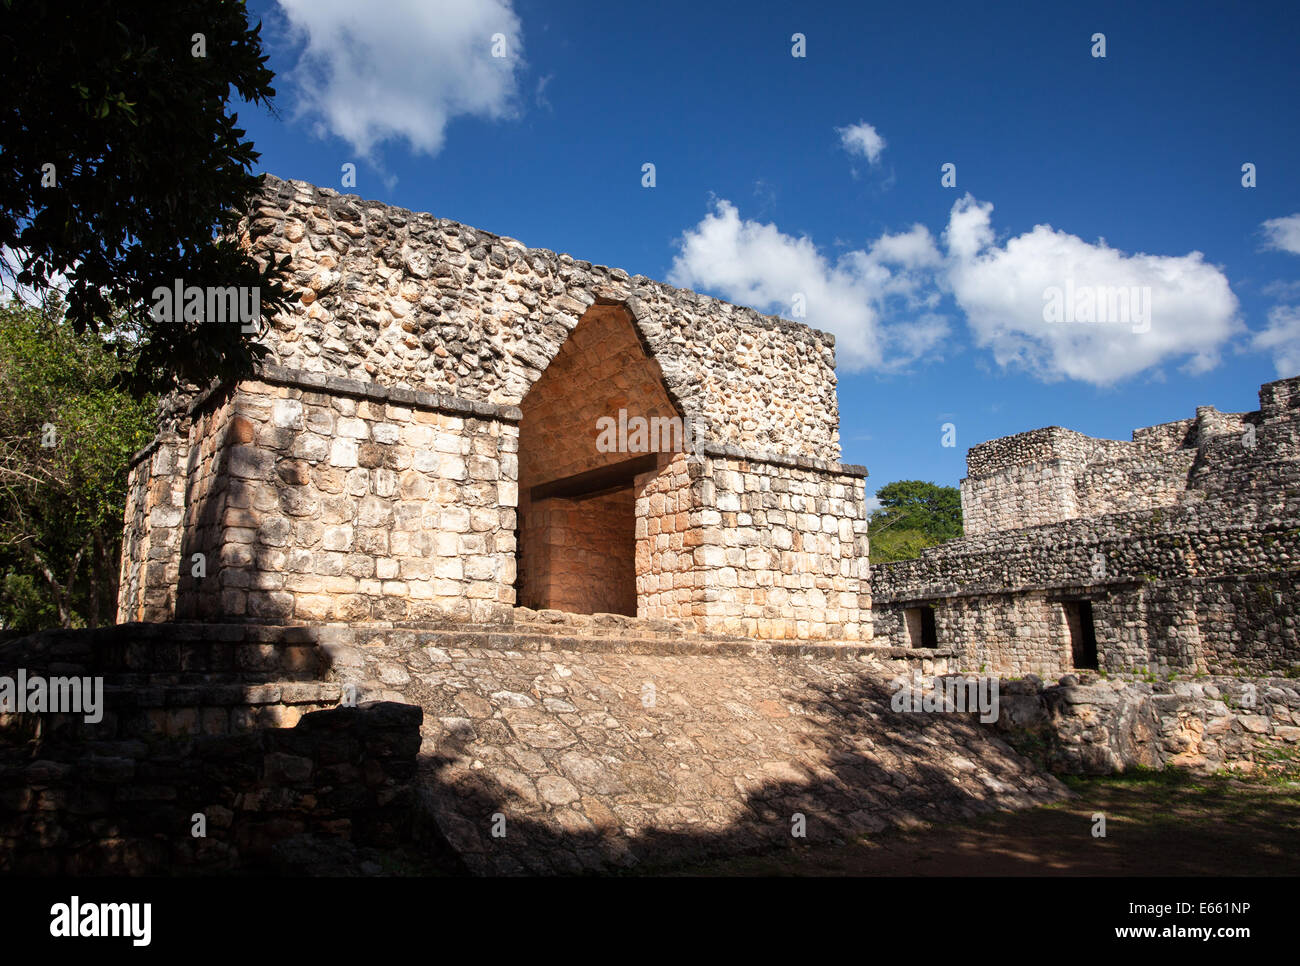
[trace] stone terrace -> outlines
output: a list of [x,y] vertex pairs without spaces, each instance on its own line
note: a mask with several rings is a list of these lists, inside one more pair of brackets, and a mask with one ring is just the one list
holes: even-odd
[[[7,768],[29,788],[22,811],[0,817],[22,824],[36,802],[50,802],[44,828],[103,829],[126,801],[184,816],[218,805],[232,821],[209,829],[210,846],[184,860],[204,869],[204,856],[244,854],[223,844],[236,827],[347,836],[366,827],[373,808],[387,808],[384,829],[401,825],[391,811],[404,793],[391,766],[373,773],[380,798],[354,815],[340,804],[321,818],[314,799],[342,802],[335,766],[323,745],[296,759],[254,755],[242,767],[256,795],[246,799],[208,783],[172,780],[178,765],[159,768],[189,744],[266,734],[256,748],[304,747],[288,730],[349,695],[364,707],[407,705],[420,737],[415,809],[424,851],[474,873],[571,872],[658,864],[860,835],[926,820],[958,820],[990,809],[1023,807],[1062,796],[1063,788],[967,716],[892,713],[890,680],[902,669],[942,672],[948,656],[861,645],[764,643],[683,633],[672,622],[520,612],[516,621],[478,627],[453,622],[440,627],[275,627],[252,624],[123,625],[98,632],[52,632],[5,646],[5,666],[18,659],[31,668],[78,667],[107,677],[108,713],[98,727],[65,721],[55,730],[82,741],[77,767],[92,777],[114,769],[106,798],[73,801],[61,790],[65,769],[42,765],[50,736],[10,749]],[[807,839],[790,836],[795,812],[806,816]],[[504,816],[505,837],[492,835]]]

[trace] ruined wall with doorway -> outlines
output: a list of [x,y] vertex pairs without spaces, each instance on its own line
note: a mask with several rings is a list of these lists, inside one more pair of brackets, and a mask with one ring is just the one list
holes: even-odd
[[270,178],[247,226],[247,240],[257,256],[290,256],[299,301],[277,319],[266,340],[275,363],[290,368],[518,407],[592,306],[622,305],[634,320],[647,353],[660,363],[665,387],[691,416],[702,421],[707,439],[737,446],[826,459],[839,458],[838,416],[832,335],[613,268],[596,265],[468,226],[295,181]]
[[[702,627],[780,638],[863,639],[871,636],[862,467],[840,465],[833,337],[817,330],[424,214],[271,177],[244,225],[243,240],[260,259],[288,255],[297,298],[262,337],[270,353],[255,378],[191,393],[177,451],[185,455],[161,476],[141,459],[133,470],[119,618],[339,621],[505,620],[514,606],[685,618]],[[716,482],[679,489],[671,522],[649,502],[689,448],[698,478]],[[188,569],[196,553],[207,563],[197,575]],[[649,546],[665,532],[676,547]]]
[[635,542],[636,475],[646,462],[656,462],[654,454],[682,451],[685,438],[685,418],[664,387],[662,368],[647,351],[625,307],[598,304],[587,311],[523,401],[519,466],[520,564],[518,603],[527,607],[585,613],[637,614]]
[[[964,508],[980,506],[977,526],[964,537],[923,551],[918,559],[875,566],[871,575],[876,638],[907,646],[906,610],[933,606],[939,646],[957,649],[966,668],[1055,675],[1079,666],[1079,655],[1092,643],[1098,668],[1111,673],[1139,668],[1158,673],[1265,673],[1300,666],[1300,618],[1295,591],[1300,563],[1300,377],[1262,385],[1259,412],[1227,415],[1202,406],[1196,419],[1135,431],[1133,444],[1088,440],[1080,434],[1043,430],[974,447],[968,463],[975,490],[963,482]],[[1017,490],[992,500],[990,484],[1010,466],[1044,466],[1043,452],[1062,453],[1066,443],[1083,469],[1068,489],[1080,506],[1104,512],[1038,524],[1032,512],[1013,526]],[[1075,614],[1086,602],[1092,617],[1092,642]],[[1134,509],[1131,504],[1142,499],[1155,505]],[[1134,457],[1131,448],[1146,448],[1146,457]]]

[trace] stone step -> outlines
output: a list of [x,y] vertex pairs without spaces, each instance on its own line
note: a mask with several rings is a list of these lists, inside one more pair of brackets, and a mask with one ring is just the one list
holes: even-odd
[[75,712],[10,714],[0,715],[0,746],[11,749],[28,747],[34,740],[39,746],[62,747],[80,747],[87,743],[234,733],[266,728],[292,727],[305,714],[338,706],[341,687],[326,683],[312,696],[297,694],[292,702],[263,701],[253,702],[212,700],[193,704],[179,704],[166,692],[144,696],[133,704],[122,701],[112,704],[113,698],[106,695],[106,706],[99,722],[87,722],[83,715]]

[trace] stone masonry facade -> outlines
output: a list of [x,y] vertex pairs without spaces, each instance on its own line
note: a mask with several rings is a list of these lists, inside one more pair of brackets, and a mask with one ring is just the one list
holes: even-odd
[[[1300,561],[1300,377],[1262,385],[1255,413],[1223,413],[1201,406],[1195,418],[1136,430],[1131,441],[1100,440],[1054,426],[985,443],[970,449],[962,492],[965,537],[923,551],[921,558],[873,567],[873,616],[876,638],[896,644],[953,648],[963,668],[1053,676],[1078,668],[1110,672],[1268,674],[1300,667],[1297,608]],[[933,639],[924,639],[922,614],[933,623]]]
[[[871,637],[863,467],[840,464],[833,337],[818,331],[452,222],[269,176],[242,236],[257,258],[288,255],[299,299],[262,336],[270,352],[255,377],[193,393],[169,417],[131,468],[118,621],[227,620],[327,623],[508,620],[515,607],[683,619],[701,630],[757,637],[865,641]],[[634,429],[602,438],[605,421]]]

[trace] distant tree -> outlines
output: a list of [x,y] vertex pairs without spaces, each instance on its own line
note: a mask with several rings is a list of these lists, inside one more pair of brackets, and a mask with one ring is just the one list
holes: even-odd
[[870,521],[871,562],[885,562],[917,557],[924,548],[962,536],[960,491],[954,487],[913,480],[892,482],[880,488],[875,495],[882,506],[872,514]]
[[186,287],[258,289],[264,319],[282,307],[289,294],[281,285],[286,259],[260,266],[231,236],[261,181],[250,172],[258,157],[229,107],[232,92],[253,105],[268,105],[274,94],[258,27],[249,27],[244,0],[0,0],[0,57],[5,80],[0,90],[0,243],[17,270],[10,284],[30,288],[39,297],[66,278],[67,317],[78,333],[107,326],[133,332],[131,383],[136,392],[165,389],[176,380],[205,385],[214,378],[241,375],[264,350],[237,321],[172,311],[169,318],[153,318],[154,290],[180,280]]
[[153,435],[155,400],[137,397],[122,388],[120,376],[132,358],[130,346],[114,346],[92,332],[77,333],[54,297],[41,309],[11,301],[0,306],[0,484],[0,627],[27,631],[49,626],[94,626],[113,616],[128,460]]

